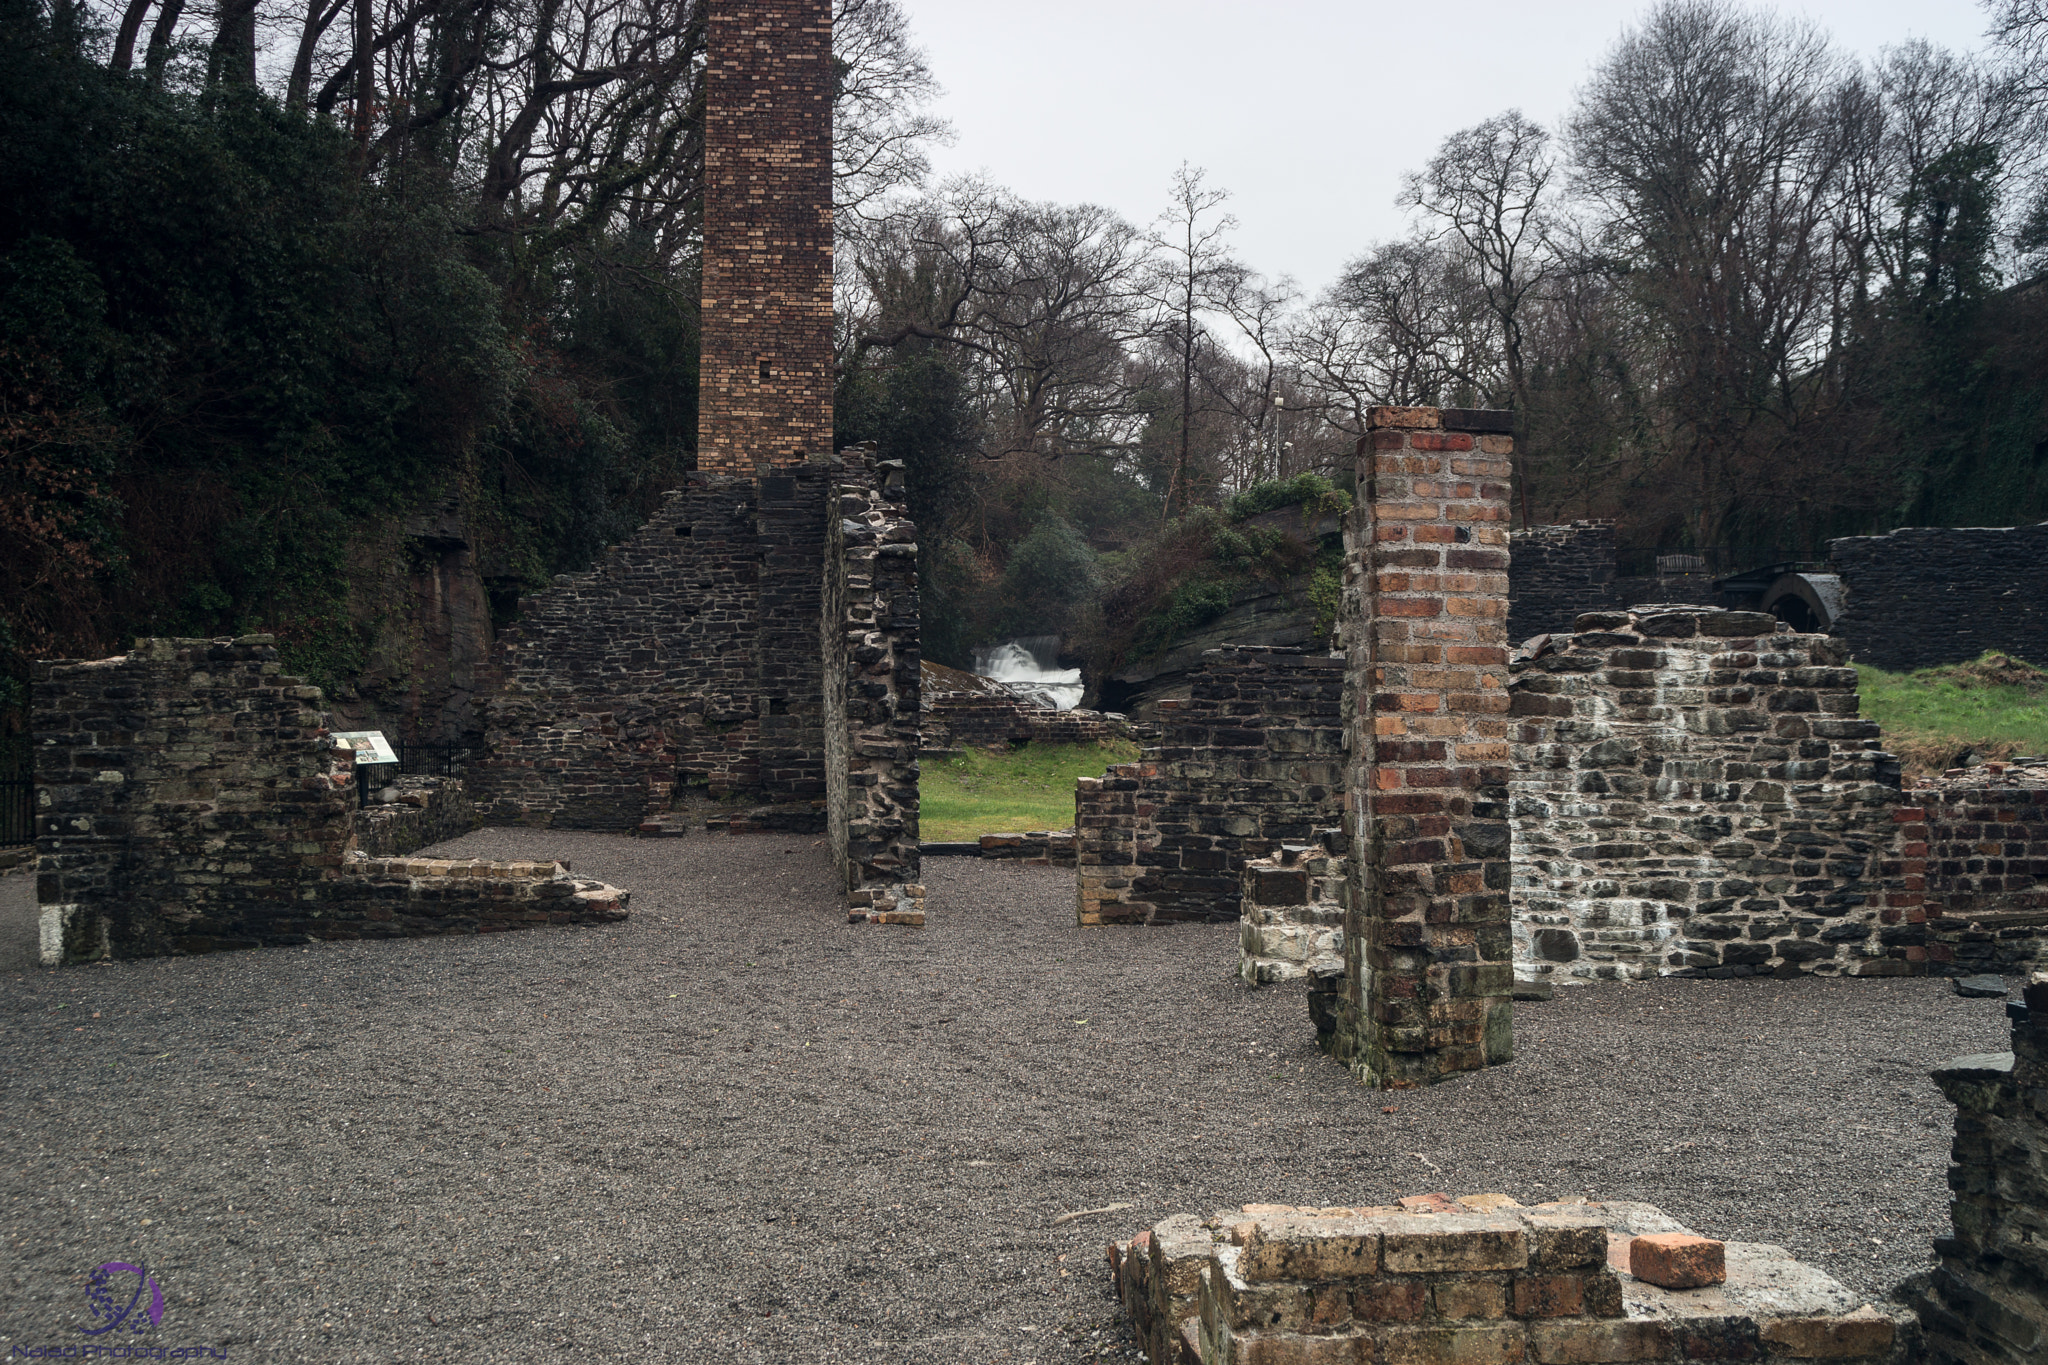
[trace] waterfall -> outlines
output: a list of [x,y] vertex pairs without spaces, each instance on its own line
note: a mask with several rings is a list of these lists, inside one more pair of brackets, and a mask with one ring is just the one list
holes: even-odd
[[1079,669],[1057,668],[1058,636],[1036,636],[1020,638],[976,649],[974,672],[999,682],[1020,696],[1048,709],[1063,711],[1077,707],[1084,690]]

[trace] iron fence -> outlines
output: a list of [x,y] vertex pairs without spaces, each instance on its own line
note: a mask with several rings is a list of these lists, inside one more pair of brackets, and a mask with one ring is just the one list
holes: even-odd
[[463,764],[483,753],[480,746],[451,742],[423,742],[401,741],[398,746],[400,773],[427,776],[459,776]]
[[30,737],[26,736],[0,737],[0,848],[29,843],[34,841],[33,763]]
[[1826,557],[1810,549],[1779,547],[1744,547],[1709,546],[1681,548],[1638,547],[1618,547],[1616,551],[1616,574],[1620,577],[1666,577],[1682,575],[1702,575],[1720,578],[1772,565],[1818,566]]

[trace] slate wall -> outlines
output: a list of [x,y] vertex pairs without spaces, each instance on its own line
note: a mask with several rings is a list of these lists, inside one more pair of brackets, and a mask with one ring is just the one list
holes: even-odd
[[502,632],[496,648],[492,691],[481,701],[488,753],[464,772],[486,823],[622,830],[664,813],[679,785],[710,797],[757,807],[748,817],[752,827],[824,832],[825,798],[820,630],[829,490],[850,466],[835,458],[750,479],[694,473],[631,540],[612,548],[588,574],[560,577],[553,589],[522,601],[520,619]]
[[2005,652],[2027,661],[2048,666],[2048,523],[2010,528],[1903,528],[1882,536],[1844,538],[1829,542],[1831,565],[1847,589],[1846,607],[1831,633],[1847,641],[1855,661],[1895,672],[1966,661],[1990,649]]
[[1544,633],[1568,633],[1579,613],[1610,605],[1616,565],[1615,530],[1612,521],[1592,520],[1528,528],[1510,533],[1508,640],[1516,643]]
[[1208,653],[1186,700],[1160,703],[1160,741],[1146,746],[1138,762],[1111,766],[1100,779],[1080,779],[1076,797],[1077,918],[1080,925],[1234,921],[1239,919],[1245,861],[1274,853],[1284,843],[1308,843],[1341,809],[1343,774],[1343,659],[1261,647],[1225,647]]

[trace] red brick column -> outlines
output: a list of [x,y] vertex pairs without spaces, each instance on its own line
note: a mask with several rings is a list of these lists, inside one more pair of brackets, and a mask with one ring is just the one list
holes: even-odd
[[1508,595],[1507,508],[1512,441],[1507,413],[1385,407],[1372,410],[1360,454],[1360,506],[1346,532],[1354,617],[1347,627],[1350,672],[1354,891],[1346,923],[1346,996],[1330,1046],[1366,1083],[1391,1087],[1424,1084],[1512,1057],[1508,707],[1506,618]]
[[832,318],[831,25],[829,0],[709,0],[702,326],[698,468],[753,477],[758,464],[785,465],[832,450]]

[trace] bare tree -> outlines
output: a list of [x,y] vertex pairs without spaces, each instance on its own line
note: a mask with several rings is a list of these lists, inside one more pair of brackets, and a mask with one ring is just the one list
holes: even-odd
[[930,172],[927,144],[951,140],[951,126],[924,108],[942,92],[922,54],[910,41],[907,20],[896,0],[835,0],[833,40],[835,74],[834,115],[835,229],[844,241],[873,229],[896,192],[921,188]]
[[1146,241],[1154,253],[1147,288],[1157,312],[1158,336],[1175,358],[1178,395],[1178,427],[1173,465],[1162,510],[1168,519],[1186,511],[1193,493],[1192,441],[1196,417],[1199,368],[1214,346],[1204,321],[1242,289],[1248,270],[1227,251],[1225,240],[1238,224],[1233,216],[1217,212],[1230,193],[1205,185],[1205,172],[1184,162],[1174,174],[1170,208],[1157,220]]

